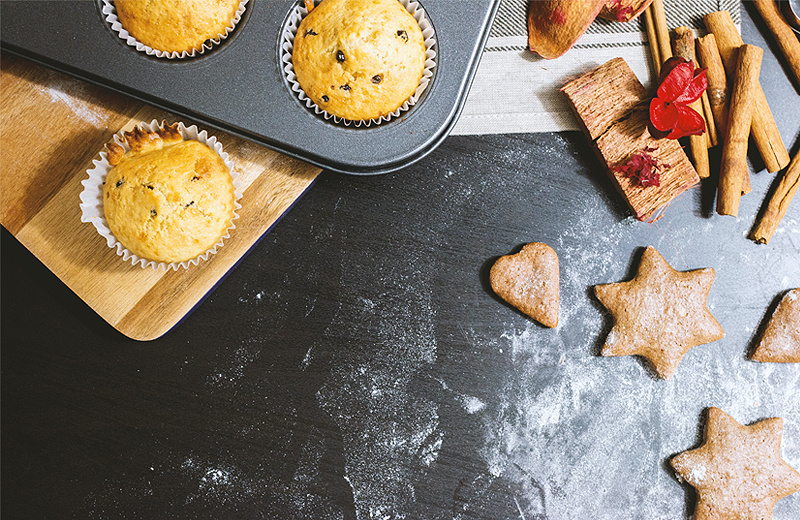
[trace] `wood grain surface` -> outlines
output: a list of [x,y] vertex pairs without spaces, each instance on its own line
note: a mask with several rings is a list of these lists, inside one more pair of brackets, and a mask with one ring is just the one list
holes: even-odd
[[184,270],[166,271],[139,267],[123,261],[90,224],[80,223],[80,195],[86,172],[115,133],[155,119],[176,122],[174,116],[128,98],[45,69],[24,60],[3,55],[0,79],[0,110],[3,114],[0,136],[2,143],[0,187],[0,223],[83,300],[120,332],[134,339],[150,340],[161,336],[184,317],[278,220],[311,185],[321,170],[234,136],[212,130],[234,162],[244,186],[239,217],[229,239],[209,260]]

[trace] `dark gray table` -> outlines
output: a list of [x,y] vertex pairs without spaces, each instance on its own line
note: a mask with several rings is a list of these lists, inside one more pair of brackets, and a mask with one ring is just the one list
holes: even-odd
[[[673,454],[699,445],[706,407],[717,405],[743,424],[774,416],[784,417],[783,457],[800,469],[800,366],[750,363],[745,356],[777,299],[787,288],[800,286],[800,201],[795,201],[772,243],[761,247],[745,238],[774,180],[754,157],[753,193],[743,199],[739,219],[714,216],[711,182],[675,200],[663,219],[652,225],[632,221],[580,133],[452,137],[423,161],[403,171],[365,179],[324,172],[314,187],[190,317],[161,339],[144,344],[131,341],[112,330],[3,229],[2,233],[2,513],[4,518],[517,519],[651,519],[688,517],[693,509],[694,491],[677,481],[667,462]],[[716,268],[708,306],[726,330],[725,339],[690,350],[672,381],[659,381],[639,357],[603,358],[597,355],[612,321],[591,293],[592,285],[629,279],[645,246],[654,245],[676,269]],[[542,328],[499,300],[487,285],[491,262],[530,241],[549,242],[561,260],[561,323],[556,330]],[[792,155],[800,142],[800,99],[747,5],[743,39],[767,48],[761,80]],[[800,518],[800,493],[778,502],[775,519]]]

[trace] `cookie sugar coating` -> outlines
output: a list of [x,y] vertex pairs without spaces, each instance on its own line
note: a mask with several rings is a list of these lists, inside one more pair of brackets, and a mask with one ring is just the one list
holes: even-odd
[[136,40],[154,49],[166,52],[177,52],[199,50],[205,41],[218,39],[232,25],[234,16],[240,4],[240,0],[160,0],[156,1],[134,0],[116,0],[115,5],[120,23]]
[[783,460],[780,454],[783,420],[777,417],[763,420],[749,426],[743,426],[720,409],[712,407],[708,411],[703,443],[699,448],[681,453],[671,459],[670,463],[678,475],[697,490],[698,498],[693,518],[697,520],[771,520],[775,502],[800,490],[800,474]]
[[108,174],[104,188],[104,213],[110,229],[114,235],[126,248],[140,257],[168,263],[189,260],[212,248],[218,242],[229,226],[234,213],[234,189],[229,170],[222,159],[206,145],[197,141],[185,141],[163,144],[157,138],[154,143],[146,142],[143,151],[125,154]]
[[353,121],[375,119],[392,113],[414,94],[422,76],[426,57],[424,39],[419,25],[398,0],[324,0],[301,21],[295,37],[292,60],[298,83],[313,102],[330,114]]

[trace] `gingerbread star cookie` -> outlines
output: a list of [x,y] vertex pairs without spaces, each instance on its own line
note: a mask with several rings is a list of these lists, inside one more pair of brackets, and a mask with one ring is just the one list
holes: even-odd
[[559,268],[558,257],[554,250],[544,243],[529,243],[517,254],[504,256],[498,259],[490,270],[490,283],[494,291],[507,302],[535,320],[548,327],[556,327],[558,323],[559,301]]
[[769,321],[759,342],[752,356],[753,360],[763,362],[794,363],[800,362],[800,287],[790,291],[782,298]]
[[779,417],[763,420],[749,426],[743,426],[721,410],[711,407],[708,412],[708,419],[705,427],[704,442],[699,448],[681,453],[671,459],[670,463],[678,475],[697,490],[698,498],[693,519],[698,520],[771,520],[774,503],[800,489],[800,474],[783,460],[779,452],[784,421]]
[[596,296],[612,315],[614,323],[601,352],[603,356],[641,355],[647,359],[662,379],[668,379],[675,373],[682,358],[692,347],[724,338],[724,330],[707,309],[706,300],[715,276],[714,270],[709,268],[683,272],[674,270],[654,248],[648,247],[644,252],[636,275],[631,281],[594,286]]

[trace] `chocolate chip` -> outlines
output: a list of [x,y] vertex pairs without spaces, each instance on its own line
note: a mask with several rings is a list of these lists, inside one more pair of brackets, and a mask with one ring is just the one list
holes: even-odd
[[404,42],[408,42],[408,36],[406,31],[404,30],[398,30],[397,32],[397,36],[404,40]]
[[382,77],[379,73],[371,78],[372,83],[375,84],[380,84],[382,81]]
[[147,188],[151,190],[154,190],[154,187],[151,185],[146,185]]
[[120,179],[117,181],[115,186],[118,188],[122,186],[125,182],[125,181],[124,177],[123,179]]
[[304,34],[304,36],[310,36],[308,35],[314,36],[319,34],[312,29],[308,29]]
[[342,90],[346,91],[350,91],[351,89],[352,88],[348,85],[350,84],[344,84],[346,85],[341,85],[339,88]]
[[157,212],[155,208],[152,208],[150,212],[151,217],[155,217],[157,216]]
[[199,178],[198,176],[192,176],[190,180],[192,181],[196,181],[200,179]]
[[328,102],[329,101],[329,97],[327,95],[323,95],[322,97],[322,101],[324,102]]
[[344,53],[340,50],[337,50],[336,54],[336,58],[337,62],[342,63],[345,61],[345,57]]

